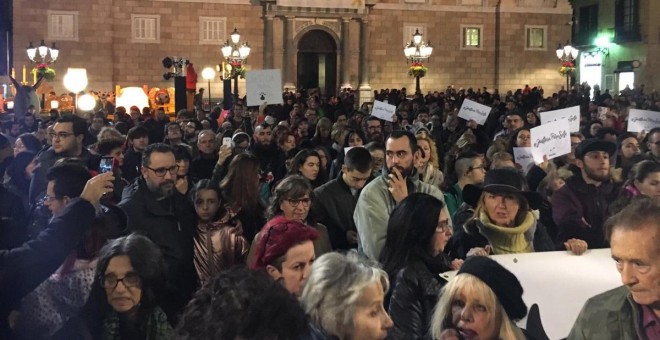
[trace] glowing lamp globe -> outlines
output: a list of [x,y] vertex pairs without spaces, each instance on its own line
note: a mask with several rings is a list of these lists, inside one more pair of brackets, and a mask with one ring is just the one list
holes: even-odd
[[82,91],[86,88],[88,84],[88,80],[87,76],[86,69],[80,68],[69,68],[67,72],[63,78],[63,84],[67,90],[73,93],[78,93]]
[[89,111],[93,110],[96,105],[96,101],[94,97],[92,95],[88,94],[84,94],[78,98],[77,104],[77,108],[81,110],[82,111]]
[[57,100],[51,100],[50,103],[51,108],[54,109],[58,109],[59,107],[59,101]]
[[118,107],[122,106],[127,109],[132,106],[136,106],[139,108],[149,107],[149,101],[147,95],[142,88],[138,87],[128,87],[122,89],[118,95],[116,99],[116,106]]

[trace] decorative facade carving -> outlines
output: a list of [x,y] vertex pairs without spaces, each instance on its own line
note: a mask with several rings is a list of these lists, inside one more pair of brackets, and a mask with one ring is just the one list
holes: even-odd
[[329,19],[313,18],[296,18],[294,21],[294,35],[298,36],[297,35],[305,29],[310,26],[316,25],[320,25],[326,27],[334,33],[339,37],[341,37],[340,30],[340,25],[338,20]]

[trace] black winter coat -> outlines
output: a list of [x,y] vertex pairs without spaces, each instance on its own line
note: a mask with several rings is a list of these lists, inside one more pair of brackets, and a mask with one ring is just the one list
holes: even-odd
[[389,305],[389,313],[394,323],[394,327],[390,330],[388,339],[400,340],[433,339],[430,335],[430,327],[434,309],[439,298],[440,292],[446,281],[439,276],[439,272],[435,273],[425,264],[421,262],[413,262],[399,271],[396,277],[392,294]]
[[353,217],[359,194],[353,195],[350,189],[343,179],[340,172],[340,176],[319,187],[314,190],[314,201],[310,210],[310,219],[327,227],[330,240],[333,249],[347,249],[356,248],[358,244],[349,244],[347,238],[347,231],[357,231]]

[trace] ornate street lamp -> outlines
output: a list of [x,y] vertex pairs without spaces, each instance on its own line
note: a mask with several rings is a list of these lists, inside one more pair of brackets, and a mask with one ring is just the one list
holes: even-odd
[[[45,42],[42,38],[40,45],[38,47],[34,47],[31,41],[26,49],[28,57],[31,61],[35,63],[50,64],[56,62],[59,55],[59,49],[56,47],[54,41],[51,48],[46,46]],[[36,59],[38,50],[41,60]],[[47,58],[48,52],[50,52],[50,59]]]
[[422,40],[422,34],[417,30],[413,35],[413,39],[404,46],[404,54],[408,62],[411,63],[408,74],[416,78],[416,87],[415,94],[421,94],[420,83],[420,78],[425,76],[428,69],[424,64],[430,57],[433,51],[429,41],[425,43]]
[[231,67],[231,73],[230,77],[234,79],[234,101],[238,100],[238,77],[244,78],[245,74],[244,65],[250,53],[251,49],[247,42],[246,42],[239,46],[240,36],[236,28],[230,36],[231,38],[231,45],[229,40],[221,47],[221,51],[226,61]]
[[573,46],[567,41],[566,45],[562,46],[560,43],[556,51],[556,55],[562,64],[559,70],[560,74],[566,76],[566,91],[569,91],[572,76],[575,71],[575,61],[579,55],[579,50]]

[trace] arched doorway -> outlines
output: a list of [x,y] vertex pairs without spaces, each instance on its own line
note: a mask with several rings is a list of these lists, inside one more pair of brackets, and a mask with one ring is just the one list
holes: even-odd
[[309,31],[302,36],[298,42],[297,65],[297,83],[299,88],[308,89],[318,87],[327,96],[335,95],[337,86],[337,44],[330,34],[322,30],[316,29]]

